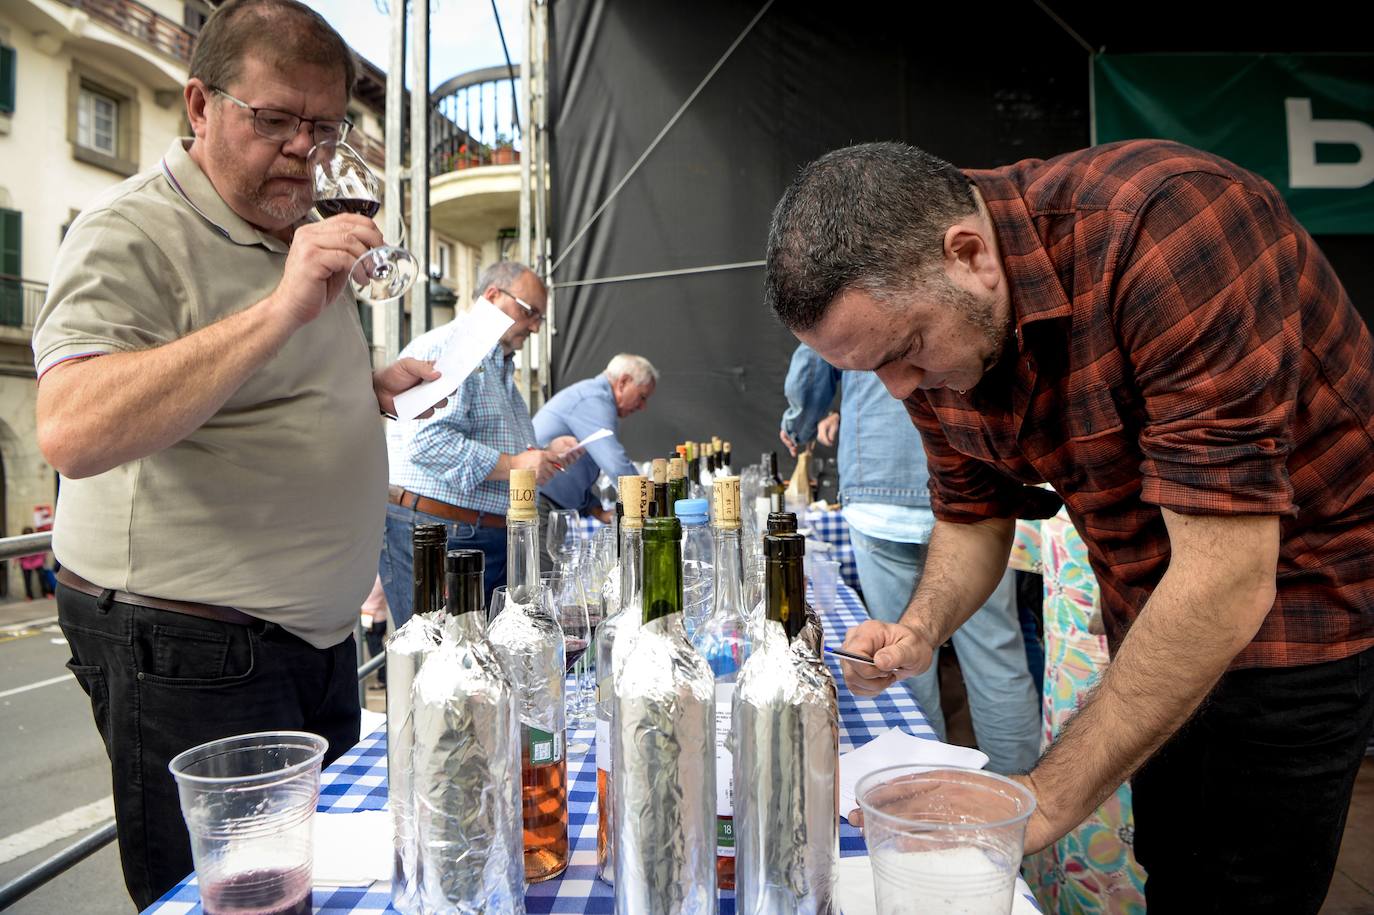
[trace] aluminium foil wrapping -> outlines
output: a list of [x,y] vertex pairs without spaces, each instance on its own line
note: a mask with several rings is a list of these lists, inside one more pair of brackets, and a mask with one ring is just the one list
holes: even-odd
[[736,910],[741,915],[838,915],[835,888],[838,835],[838,701],[835,683],[824,663],[797,642],[789,643],[780,623],[766,621],[737,680],[733,706],[734,824],[736,848],[735,874]]
[[714,915],[717,909],[714,679],[707,663],[686,640],[680,614],[672,614],[618,634],[614,650],[613,773],[615,911],[620,915]]
[[386,642],[388,793],[393,823],[394,863],[391,890],[393,907],[404,915],[415,915],[418,911],[417,894],[420,880],[417,868],[415,823],[412,799],[412,757],[413,747],[412,686],[425,658],[439,646],[443,633],[441,627],[427,617],[416,615],[396,630]]
[[469,613],[447,619],[446,628],[454,635],[428,656],[413,684],[413,798],[418,843],[419,903],[424,915],[524,915],[525,880],[521,810],[519,722],[513,688],[501,664],[477,626],[463,624],[475,622],[478,614]]

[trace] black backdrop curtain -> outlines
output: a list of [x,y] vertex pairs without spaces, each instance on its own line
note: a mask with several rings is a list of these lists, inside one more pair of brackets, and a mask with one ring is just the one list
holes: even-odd
[[[777,0],[580,241],[568,248],[589,218],[763,4],[727,0],[557,0],[552,6],[550,84],[556,320],[552,389],[597,374],[617,351],[636,352],[653,360],[663,377],[648,410],[624,422],[621,437],[635,458],[666,454],[675,442],[720,434],[746,462],[778,444],[776,430],[785,405],[781,386],[795,341],[761,305],[762,267],[755,266],[666,277],[577,285],[609,277],[761,261],[772,207],[800,165],[835,147],[883,138],[910,141],[963,167],[986,167],[1073,150],[1089,143],[1089,55],[1083,46],[1033,1],[951,8],[929,3],[845,3]],[[1319,8],[1306,24],[1274,23],[1271,37],[1257,36],[1254,11],[1232,15],[1221,9],[1204,22],[1188,5],[1151,11],[1150,20],[1113,20],[1102,4],[1059,4],[1049,4],[1093,45],[1116,50],[1209,50],[1322,49],[1342,39],[1328,17],[1323,34]],[[1368,306],[1374,279],[1367,236],[1321,240],[1356,301]]]

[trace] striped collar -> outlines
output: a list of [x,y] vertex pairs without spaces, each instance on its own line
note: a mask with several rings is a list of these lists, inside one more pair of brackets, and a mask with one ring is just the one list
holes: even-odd
[[189,141],[177,137],[160,162],[161,171],[172,190],[218,234],[240,246],[262,246],[278,253],[285,253],[289,246],[280,240],[256,228],[234,212],[218,193],[209,179],[188,153]]

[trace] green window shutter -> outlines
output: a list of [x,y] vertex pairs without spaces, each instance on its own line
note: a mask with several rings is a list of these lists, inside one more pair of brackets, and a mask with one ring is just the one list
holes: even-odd
[[17,55],[15,49],[8,46],[0,45],[0,113],[10,113],[14,111],[16,101]]
[[22,214],[16,210],[0,209],[0,273],[17,279],[0,279],[0,325],[19,327],[23,322],[23,294],[21,285],[18,279],[22,274]]

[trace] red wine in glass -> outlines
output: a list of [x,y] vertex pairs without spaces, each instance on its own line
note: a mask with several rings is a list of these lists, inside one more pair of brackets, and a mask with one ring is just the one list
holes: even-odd
[[345,213],[357,214],[369,218],[375,217],[380,208],[380,201],[366,198],[340,198],[317,199],[314,204],[322,217],[327,218]]
[[565,635],[565,672],[571,672],[576,663],[587,650],[589,643],[588,639]]

